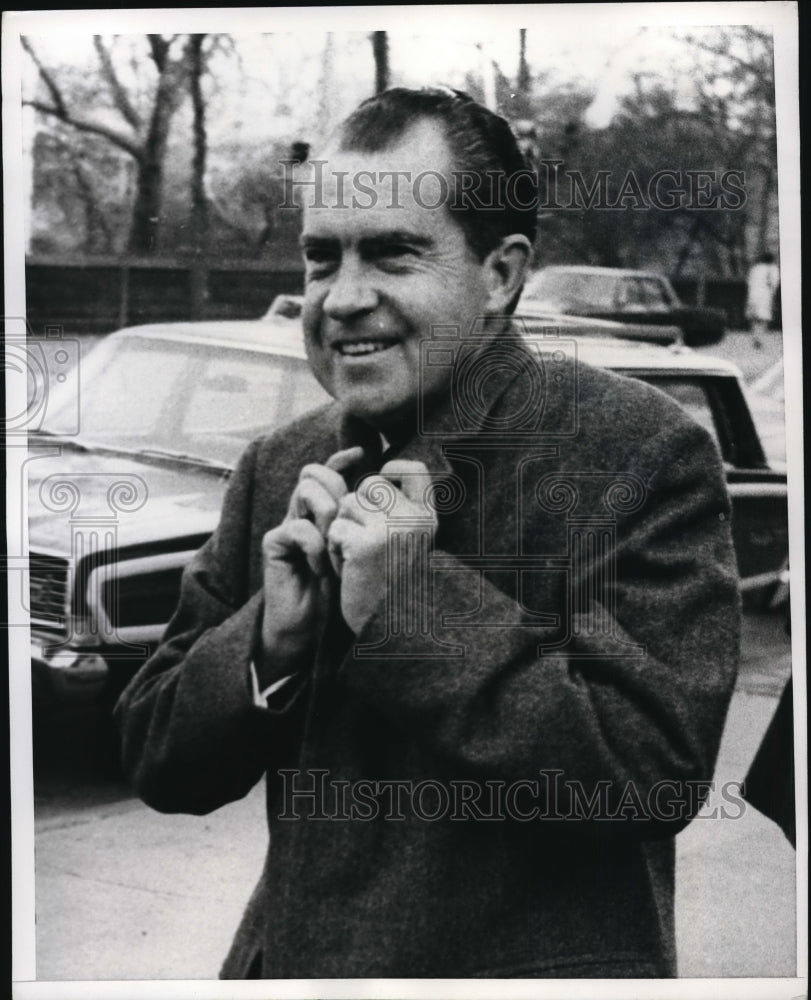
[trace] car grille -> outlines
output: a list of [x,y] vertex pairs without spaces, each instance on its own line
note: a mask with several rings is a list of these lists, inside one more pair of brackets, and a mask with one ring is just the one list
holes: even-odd
[[68,560],[36,553],[30,553],[29,562],[30,605],[32,624],[67,632],[66,613],[68,587]]

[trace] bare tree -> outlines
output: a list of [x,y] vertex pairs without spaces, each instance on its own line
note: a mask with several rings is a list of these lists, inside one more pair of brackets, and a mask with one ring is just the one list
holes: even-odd
[[757,178],[748,192],[750,213],[754,220],[753,257],[772,248],[770,232],[776,211],[777,168],[773,38],[769,29],[749,25],[720,27],[704,35],[688,34],[686,38],[696,52],[696,71],[694,77],[702,114],[718,131],[730,137],[730,145],[739,165],[746,169],[747,178]]
[[172,119],[184,97],[195,47],[187,43],[176,56],[178,36],[167,37],[153,34],[148,36],[149,56],[158,74],[149,113],[142,115],[120,80],[109,48],[100,36],[94,37],[94,47],[99,61],[100,77],[113,106],[122,119],[122,127],[118,128],[87,115],[70,100],[53,70],[46,67],[27,38],[22,38],[22,45],[35,64],[48,99],[29,99],[24,102],[44,115],[48,116],[79,132],[100,137],[131,157],[136,163],[136,190],[127,249],[136,253],[147,253],[157,250],[162,201],[164,166]]

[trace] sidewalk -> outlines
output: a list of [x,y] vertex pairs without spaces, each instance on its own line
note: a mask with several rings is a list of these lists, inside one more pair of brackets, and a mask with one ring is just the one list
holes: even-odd
[[267,840],[263,785],[259,785],[243,800],[206,817],[157,814],[135,800],[91,809],[79,816],[56,817],[37,830],[36,895],[37,923],[37,980],[215,979],[254,883],[261,871]]

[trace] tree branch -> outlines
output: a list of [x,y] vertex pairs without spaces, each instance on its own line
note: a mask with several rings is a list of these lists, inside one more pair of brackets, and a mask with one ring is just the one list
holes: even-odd
[[93,35],[93,43],[100,61],[103,76],[110,87],[115,105],[127,123],[136,131],[140,131],[142,125],[141,118],[132,104],[126,91],[120,82],[115,71],[110,54],[105,47],[100,35]]
[[99,135],[126,152],[135,159],[140,161],[143,154],[142,148],[131,139],[106,126],[97,123],[75,118],[63,106],[52,107],[36,100],[24,100],[23,104],[31,107],[43,114],[49,115],[82,132]]
[[147,37],[149,42],[152,58],[160,74],[164,71],[166,63],[169,48],[176,36],[172,36],[168,41],[161,35],[157,34],[149,34]]
[[[698,49],[722,59],[727,59],[738,67],[756,78],[761,78],[763,67],[757,64],[757,55],[752,59],[746,59],[732,52],[729,48],[725,48],[722,42],[714,44],[705,42],[697,38],[691,37],[690,42]],[[761,41],[768,41],[762,36],[757,33],[754,37]]]
[[40,76],[48,91],[54,106],[53,113],[60,117],[66,118],[68,115],[67,109],[60,90],[57,85],[55,80],[52,75],[44,66],[26,37],[22,35],[21,40],[22,46],[32,59],[36,66]]

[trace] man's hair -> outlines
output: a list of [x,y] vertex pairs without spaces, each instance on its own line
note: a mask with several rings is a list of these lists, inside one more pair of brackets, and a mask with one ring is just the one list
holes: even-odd
[[[338,128],[339,149],[375,153],[394,145],[409,128],[423,120],[435,121],[441,125],[454,157],[448,206],[463,230],[467,243],[482,261],[505,236],[518,233],[526,236],[534,244],[537,228],[537,179],[530,169],[506,120],[481,105],[463,92],[443,87],[419,89],[392,88],[364,101]],[[478,179],[478,189],[470,190],[473,179]]]

